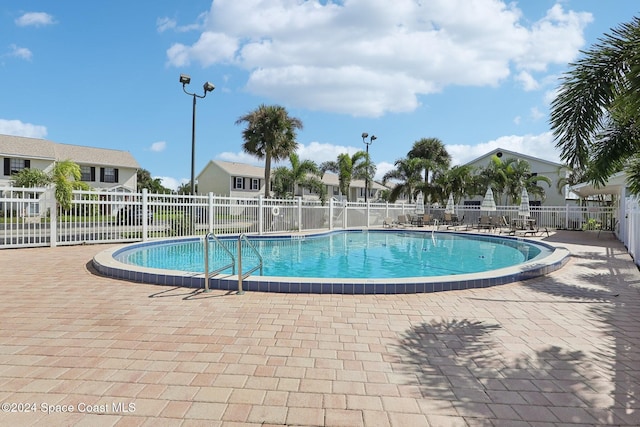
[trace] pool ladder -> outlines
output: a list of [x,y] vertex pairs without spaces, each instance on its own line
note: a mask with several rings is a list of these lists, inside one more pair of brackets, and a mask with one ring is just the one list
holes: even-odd
[[[238,294],[244,294],[244,289],[243,291],[242,284],[243,280],[247,277],[253,272],[259,269],[262,276],[263,272],[263,259],[256,247],[249,240],[244,233],[239,235],[238,240],[237,247],[238,259]],[[245,241],[249,248],[254,252],[260,262],[255,266],[246,272],[243,273],[242,268],[242,241]]]
[[[229,268],[233,269],[231,274],[235,274],[236,257],[232,253],[215,234],[210,232],[205,235],[204,242],[204,252],[205,292],[209,292],[209,280],[212,274],[216,275],[220,272]],[[240,234],[238,238],[237,249],[238,271],[238,294],[243,294],[242,281],[259,268],[261,276],[263,272],[263,260],[257,249],[255,247],[247,238],[244,234]],[[222,247],[224,251],[228,254],[231,259],[231,263],[221,267],[213,271],[209,272],[209,241],[211,238]],[[242,243],[243,239],[249,247],[256,255],[259,261],[259,264],[246,272],[242,273]]]

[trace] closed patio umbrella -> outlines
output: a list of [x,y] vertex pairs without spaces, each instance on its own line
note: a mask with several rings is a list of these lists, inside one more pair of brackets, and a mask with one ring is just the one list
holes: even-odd
[[448,201],[444,211],[444,213],[449,214],[454,214],[455,212],[454,198],[452,193],[450,193]]
[[530,213],[529,196],[527,191],[526,188],[523,188],[521,198],[521,202],[519,206],[518,213],[519,216],[526,217],[530,217]]
[[488,187],[488,188],[481,205],[479,210],[486,212],[493,212],[497,211],[497,207],[494,198],[493,193],[491,187]]
[[416,200],[416,204],[415,213],[418,215],[422,215],[425,213],[424,206],[424,197],[422,192],[421,192],[417,195]]

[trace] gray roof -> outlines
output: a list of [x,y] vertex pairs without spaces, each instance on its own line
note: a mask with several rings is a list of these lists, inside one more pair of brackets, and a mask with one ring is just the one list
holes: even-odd
[[140,168],[139,164],[131,154],[127,151],[57,143],[49,140],[7,135],[0,134],[0,156],[4,156],[39,159],[48,159],[54,161],[59,161],[69,159],[79,164],[87,164],[120,167],[127,167],[136,169]]
[[254,178],[264,178],[264,168],[242,163],[221,161],[219,160],[213,160],[212,162],[216,164],[230,175],[235,175]]

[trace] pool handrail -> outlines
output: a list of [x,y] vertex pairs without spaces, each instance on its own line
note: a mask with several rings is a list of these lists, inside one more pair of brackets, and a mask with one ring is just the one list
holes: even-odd
[[[243,233],[238,236],[237,250],[238,268],[238,294],[242,295],[244,292],[242,286],[242,281],[252,273],[258,269],[260,270],[260,275],[264,274],[263,273],[263,259],[259,252],[253,243],[248,239],[244,233]],[[242,241],[244,240],[257,256],[259,261],[258,265],[243,273],[242,268]]]
[[[222,242],[214,233],[208,232],[204,238],[204,263],[205,285],[205,292],[209,292],[209,282],[210,274],[217,275],[218,273],[231,267],[232,271],[232,274],[235,274],[235,258],[233,254]],[[209,239],[212,238],[217,242],[230,257],[232,262],[211,272],[209,270]]]

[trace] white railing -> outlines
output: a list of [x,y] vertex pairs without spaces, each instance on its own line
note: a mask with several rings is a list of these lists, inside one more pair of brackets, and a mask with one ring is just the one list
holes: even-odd
[[[415,204],[345,202],[332,199],[326,203],[298,198],[292,199],[241,198],[212,195],[196,196],[185,195],[92,191],[74,191],[71,209],[66,211],[56,203],[52,190],[41,188],[10,188],[0,189],[0,248],[142,241],[156,238],[204,235],[209,232],[218,235],[260,234],[353,228],[382,227],[385,218],[397,219],[399,215],[415,214]],[[531,215],[539,225],[551,229],[588,230],[613,230],[637,261],[640,248],[640,216],[637,198],[626,198],[619,211],[612,207],[548,206],[531,208]],[[477,206],[456,206],[456,212],[465,224],[476,224],[482,213]],[[518,218],[518,206],[499,206],[492,215]],[[427,208],[427,212],[434,218],[442,218],[444,209]]]

